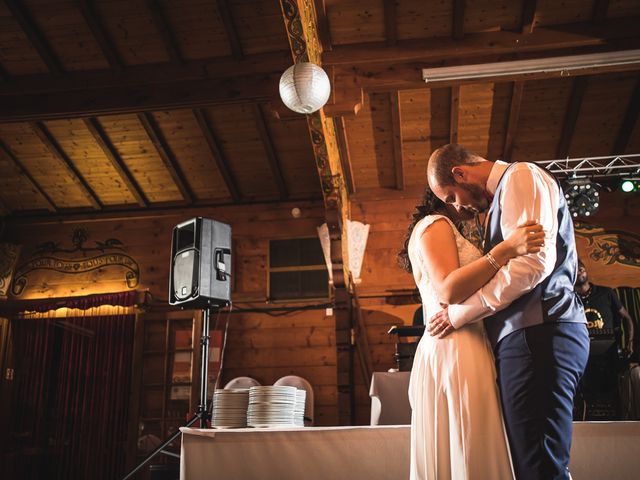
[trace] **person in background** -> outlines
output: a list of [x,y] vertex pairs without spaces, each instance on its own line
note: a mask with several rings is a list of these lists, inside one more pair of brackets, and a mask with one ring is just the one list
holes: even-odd
[[578,266],[577,279],[575,285],[575,290],[583,302],[588,323],[588,329],[619,329],[623,322],[624,342],[622,346],[622,353],[626,358],[633,354],[634,339],[635,333],[634,322],[629,313],[621,303],[614,290],[610,288],[593,284],[589,281],[588,273],[583,262],[579,259]]

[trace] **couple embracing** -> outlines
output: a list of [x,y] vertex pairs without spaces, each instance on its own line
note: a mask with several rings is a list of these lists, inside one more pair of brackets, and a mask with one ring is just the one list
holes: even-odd
[[[558,182],[546,171],[531,163],[490,162],[459,145],[450,144],[436,150],[429,160],[427,175],[429,187],[412,223],[400,258],[414,277],[422,298],[427,329],[419,344],[412,369],[409,396],[413,411],[411,434],[411,479],[547,480],[570,478],[568,467],[571,442],[573,398],[588,357],[589,341],[583,308],[574,291],[578,262],[571,216]],[[482,252],[464,237],[459,226],[465,221],[485,213]]]

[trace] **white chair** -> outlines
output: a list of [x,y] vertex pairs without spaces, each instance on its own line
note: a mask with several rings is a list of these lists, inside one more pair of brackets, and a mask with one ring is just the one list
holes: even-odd
[[253,386],[260,386],[261,384],[256,380],[250,377],[244,376],[236,377],[225,384],[224,389],[232,389],[249,388]]
[[285,376],[277,380],[274,384],[274,386],[292,386],[306,391],[304,421],[305,426],[313,426],[314,422],[314,394],[312,385],[305,379],[301,377],[293,375]]

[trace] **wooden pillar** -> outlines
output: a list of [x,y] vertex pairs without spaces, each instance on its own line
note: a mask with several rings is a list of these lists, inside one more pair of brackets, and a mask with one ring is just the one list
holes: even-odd
[[[349,288],[348,261],[346,243],[346,233],[348,214],[348,202],[334,121],[321,110],[306,116],[312,143],[318,175],[321,185],[324,201],[326,222],[329,230],[334,290],[335,315],[338,404],[338,418],[341,425],[352,425],[355,414],[353,407],[355,403],[353,365],[352,326],[351,303]],[[319,39],[316,14],[313,2],[302,0],[280,0],[281,7],[294,63],[303,62],[312,62],[321,66],[322,45]]]

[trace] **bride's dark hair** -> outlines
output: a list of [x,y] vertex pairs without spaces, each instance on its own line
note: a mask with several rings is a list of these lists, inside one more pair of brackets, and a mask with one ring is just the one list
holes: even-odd
[[400,266],[405,270],[411,273],[412,269],[408,251],[409,241],[413,230],[417,223],[427,215],[440,214],[448,216],[444,202],[437,198],[428,187],[425,191],[421,201],[418,205],[416,205],[412,220],[408,228],[405,238],[403,248],[397,253],[397,259]]

